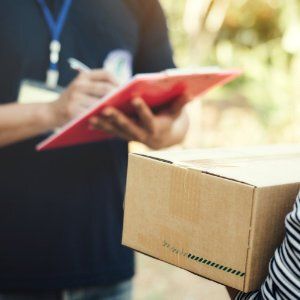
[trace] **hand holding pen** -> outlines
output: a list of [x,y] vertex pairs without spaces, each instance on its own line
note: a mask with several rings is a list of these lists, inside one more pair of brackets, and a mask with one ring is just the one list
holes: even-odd
[[[113,107],[106,107],[103,111],[101,115],[92,117],[90,120],[90,124],[94,129],[103,131],[116,137],[129,141],[138,141],[143,143],[152,148],[157,149],[168,146],[181,140],[188,125],[187,118],[183,110],[183,102],[179,100],[172,105],[172,106],[158,114],[154,114],[142,98],[134,98],[131,103],[136,112],[137,120],[134,120],[124,114],[124,113]],[[69,59],[69,64],[72,69],[90,72],[90,69],[79,61],[75,59]]]
[[96,69],[92,70],[77,60],[75,59],[69,59],[70,68],[80,71],[76,78],[68,85],[57,101],[49,103],[49,110],[50,114],[49,117],[53,119],[53,124],[54,128],[60,127],[80,114],[97,102],[106,95],[114,90],[118,85],[118,84],[111,74],[105,70],[101,69]]

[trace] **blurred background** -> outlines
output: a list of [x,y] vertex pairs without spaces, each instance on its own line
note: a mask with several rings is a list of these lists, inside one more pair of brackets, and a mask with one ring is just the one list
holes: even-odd
[[[244,76],[230,84],[212,92],[200,100],[189,104],[188,108],[191,124],[187,138],[181,147],[185,148],[230,146],[300,142],[300,0],[160,0],[168,19],[168,23],[176,62],[179,67],[193,67],[217,65],[225,68],[238,67],[244,71]],[[228,299],[224,287],[142,255],[138,255],[135,299],[140,300],[199,299],[203,300]],[[133,145],[133,148],[141,150],[141,146]]]

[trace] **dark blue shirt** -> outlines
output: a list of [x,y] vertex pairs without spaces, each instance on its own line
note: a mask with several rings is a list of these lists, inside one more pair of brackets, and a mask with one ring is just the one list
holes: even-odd
[[[123,200],[127,155],[127,142],[116,140],[39,153],[34,150],[35,146],[45,135],[0,149],[0,290],[47,289],[72,288],[91,285],[110,285],[132,277],[134,272],[133,252],[121,245],[122,220],[123,216]],[[66,61],[70,57],[75,57],[94,69],[102,67],[103,61],[112,50],[121,49],[129,51],[133,57],[133,73],[159,71],[173,66],[172,55],[164,16],[157,0],[74,0],[62,34],[62,50],[59,64],[60,76],[59,84],[65,86],[77,75],[70,69]],[[50,33],[36,0],[1,0],[0,5],[0,104],[16,101],[21,79],[32,79],[44,81],[49,62],[49,51]],[[54,9],[56,1],[48,1],[49,6]]]

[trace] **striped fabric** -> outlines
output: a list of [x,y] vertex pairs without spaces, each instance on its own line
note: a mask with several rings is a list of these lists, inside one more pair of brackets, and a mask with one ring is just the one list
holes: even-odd
[[293,211],[287,215],[285,222],[286,230],[286,236],[281,246],[276,250],[275,254],[270,263],[269,268],[269,274],[266,280],[263,284],[260,291],[245,294],[240,292],[234,300],[256,300],[260,299],[291,300],[300,300],[300,194],[299,192]]

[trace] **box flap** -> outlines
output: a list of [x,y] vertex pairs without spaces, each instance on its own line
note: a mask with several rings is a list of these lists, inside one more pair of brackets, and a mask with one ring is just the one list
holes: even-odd
[[163,151],[151,152],[142,155],[150,158],[192,169],[199,170],[206,173],[244,183],[258,187],[272,186],[300,182],[300,145],[278,145],[272,146],[251,147],[234,149],[213,149],[195,150],[173,151]]

